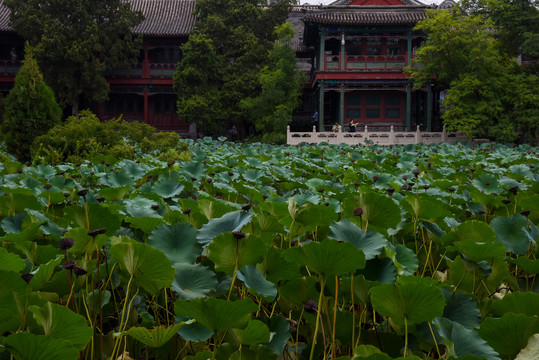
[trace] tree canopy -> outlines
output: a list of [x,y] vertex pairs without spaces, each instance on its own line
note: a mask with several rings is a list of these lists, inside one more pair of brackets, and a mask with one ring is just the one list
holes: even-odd
[[417,24],[416,29],[422,31],[428,36],[423,45],[418,48],[412,67],[408,69],[416,87],[420,87],[427,81],[433,81],[439,88],[446,89],[446,96],[443,105],[445,109],[442,116],[449,131],[463,131],[470,137],[486,137],[503,142],[513,142],[519,140],[536,141],[539,127],[539,97],[537,93],[538,77],[519,65],[516,58],[507,50],[498,34],[498,29],[492,20],[480,14],[468,14],[458,7],[448,10],[427,12],[427,18]]
[[15,78],[14,86],[9,93],[6,99],[6,105],[2,130],[8,151],[22,161],[30,159],[30,147],[35,138],[45,133],[61,120],[61,110],[50,87],[43,81],[43,77],[29,47],[27,47],[26,55],[21,68]]
[[[291,9],[291,0],[262,1],[258,0],[199,0],[196,4],[197,23],[194,30],[190,34],[189,40],[182,48],[183,57],[179,64],[175,77],[175,88],[178,94],[178,113],[186,122],[195,122],[198,128],[204,132],[221,132],[236,125],[241,135],[254,128],[253,112],[247,111],[241,104],[243,99],[257,97],[262,92],[261,72],[267,72],[271,63],[276,64],[275,59],[268,55],[277,39],[275,28],[284,23]],[[294,81],[293,77],[285,81]]]
[[71,106],[74,114],[78,112],[79,101],[82,95],[88,101],[102,102],[108,98],[109,86],[102,73],[107,69],[125,68],[135,61],[140,51],[141,39],[133,35],[131,28],[143,20],[142,12],[132,12],[129,2],[117,0],[5,0],[4,4],[10,9],[10,24],[17,33],[27,40],[35,47],[34,55],[43,71],[44,78],[53,89],[62,107]]

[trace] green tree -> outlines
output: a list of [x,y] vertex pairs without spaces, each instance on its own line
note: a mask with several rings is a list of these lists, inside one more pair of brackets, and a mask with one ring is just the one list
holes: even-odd
[[521,55],[527,58],[539,59],[539,9],[536,1],[532,0],[464,0],[458,4],[465,11],[475,15],[482,15],[489,18],[496,27],[496,35],[500,40],[501,44],[506,52],[512,56],[516,56]]
[[286,126],[290,123],[293,111],[298,105],[302,87],[305,81],[304,76],[297,70],[295,53],[289,45],[293,35],[293,27],[288,22],[276,28],[277,39],[272,50],[268,51],[270,63],[262,69],[259,75],[259,79],[262,89],[259,95],[242,100],[241,107],[247,111],[253,120],[257,133],[261,134],[261,140],[265,142],[274,142],[283,143],[286,139]]
[[81,96],[90,101],[102,102],[108,98],[109,86],[102,73],[107,69],[125,68],[135,61],[140,51],[141,39],[133,35],[131,29],[142,21],[143,13],[131,11],[129,2],[120,0],[5,0],[4,4],[10,9],[10,24],[18,34],[25,38],[35,47],[34,56],[43,70],[44,78],[53,89],[62,107],[71,107],[73,115],[77,115]]
[[37,63],[32,55],[32,51],[28,47],[22,66],[15,78],[14,86],[6,98],[6,102],[3,126],[4,139],[6,143],[8,151],[22,161],[30,159],[30,147],[35,138],[45,133],[56,124],[60,122],[62,113],[52,90],[44,81]]
[[418,49],[412,67],[408,69],[416,87],[420,87],[430,78],[439,88],[446,89],[447,94],[443,104],[446,109],[442,115],[445,124],[449,131],[461,131],[466,133],[469,138],[478,137],[487,137],[503,142],[515,142],[522,136],[529,141],[535,139],[537,132],[537,107],[539,102],[536,94],[537,78],[534,74],[526,74],[518,64],[516,58],[512,58],[503,50],[492,22],[481,15],[469,15],[458,8],[444,11],[431,11],[427,13],[427,19],[417,24],[416,29],[424,32],[428,37],[424,44]]
[[187,122],[195,122],[200,130],[207,132],[220,132],[229,128],[234,124],[239,130],[241,135],[254,126],[249,114],[241,108],[241,100],[259,94],[261,90],[260,77],[261,69],[269,64],[268,51],[272,49],[276,37],[274,30],[276,26],[284,23],[291,9],[291,0],[275,0],[270,2],[259,0],[199,0],[196,4],[197,23],[186,44],[182,48],[183,56],[175,75],[175,88],[178,94],[178,114]]

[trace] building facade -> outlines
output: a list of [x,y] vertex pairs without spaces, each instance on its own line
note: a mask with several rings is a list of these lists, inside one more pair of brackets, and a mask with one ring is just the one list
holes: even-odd
[[[336,122],[345,128],[352,122],[361,125],[415,129],[418,124],[426,130],[441,130],[438,105],[439,93],[428,84],[422,89],[413,89],[404,70],[411,62],[415,49],[425,38],[412,30],[414,25],[425,17],[425,9],[435,7],[425,5],[416,0],[338,0],[328,6],[295,6],[288,19],[296,29],[293,44],[299,67],[306,75],[306,82],[302,98],[302,105],[293,116],[297,123],[310,124],[314,113],[318,112],[320,130],[330,129]],[[143,122],[165,131],[176,131],[193,137],[197,135],[194,126],[183,122],[176,114],[176,94],[173,88],[173,75],[181,55],[180,46],[188,40],[189,33],[195,26],[195,0],[130,0],[133,9],[142,11],[146,19],[133,30],[143,36],[143,44],[138,63],[129,69],[107,71],[105,75],[111,87],[109,101],[103,104],[88,104],[102,120],[122,115],[125,120]],[[9,10],[0,1],[0,89],[5,95],[11,87],[23,56],[24,42],[9,26]],[[448,7],[448,0],[440,6]]]

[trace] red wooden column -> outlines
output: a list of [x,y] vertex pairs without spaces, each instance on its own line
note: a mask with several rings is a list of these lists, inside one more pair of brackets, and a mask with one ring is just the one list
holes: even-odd
[[144,123],[147,124],[148,124],[149,119],[148,118],[149,111],[148,106],[148,94],[149,92],[147,87],[145,88],[144,89]]

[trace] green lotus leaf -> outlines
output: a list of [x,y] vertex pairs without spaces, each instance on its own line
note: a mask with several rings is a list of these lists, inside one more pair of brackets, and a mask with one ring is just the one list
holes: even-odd
[[13,216],[10,216],[3,219],[1,223],[1,228],[7,233],[18,233],[22,230],[23,222],[27,215],[26,213],[20,213]]
[[5,270],[9,271],[18,272],[25,268],[25,264],[24,260],[17,255],[9,252],[4,248],[0,248],[0,270]]
[[480,191],[486,194],[499,193],[503,190],[502,189],[499,184],[499,181],[496,175],[490,174],[485,173],[472,180],[472,185],[476,187]]
[[42,209],[42,206],[33,194],[27,194],[11,192],[6,194],[7,196],[0,197],[0,208],[4,208],[8,209],[11,214],[24,213],[25,209],[40,210]]
[[70,254],[83,254],[87,253],[90,254],[96,250],[96,243],[94,240],[94,238],[88,235],[88,229],[80,227],[74,227],[64,234],[64,238],[71,238],[74,240],[73,247],[69,251]]
[[502,217],[498,217],[492,220],[490,224],[496,235],[496,240],[504,245],[507,251],[519,255],[524,255],[528,250],[530,243],[525,231],[526,225],[526,221],[525,217],[519,214],[515,214],[508,218]]
[[50,261],[44,264],[42,264],[35,270],[31,273],[34,275],[30,283],[30,285],[33,290],[38,290],[42,289],[45,285],[51,278],[55,270],[59,270],[59,266],[62,262],[65,256],[61,255]]
[[442,317],[458,323],[469,329],[478,328],[481,320],[481,315],[476,303],[470,296],[459,291],[452,291],[445,288],[441,288],[443,294],[446,302],[446,306],[444,309]]
[[311,271],[328,276],[336,275],[338,276],[353,273],[357,270],[365,267],[366,262],[364,253],[349,242],[340,243],[334,240],[326,240],[320,243],[312,242],[297,248],[291,248],[285,251],[284,255],[286,260],[290,262],[296,262],[306,267]]
[[191,177],[198,178],[198,179],[202,177],[206,174],[206,168],[202,162],[200,161],[193,161],[186,163],[182,164],[181,169],[182,172],[187,174],[189,178]]
[[131,176],[135,180],[142,179],[150,169],[149,166],[141,162],[137,163],[131,160],[124,160],[114,166],[118,167],[124,170],[127,175]]
[[535,360],[537,357],[538,352],[539,354],[539,334],[534,334],[528,341],[527,346],[523,349],[521,351],[514,360]]
[[388,258],[382,258],[380,259],[376,257],[370,260],[367,260],[365,268],[359,271],[367,280],[371,281],[375,281],[379,282],[383,284],[390,283],[394,282],[396,278],[396,268],[392,260]]
[[6,338],[4,344],[9,352],[14,356],[16,360],[50,360],[54,359],[71,360],[75,360],[79,359],[79,350],[68,342],[61,339],[57,339],[47,335],[37,335],[26,332],[13,334]]
[[244,282],[245,286],[253,291],[255,295],[263,297],[266,301],[270,302],[274,300],[277,295],[277,290],[275,284],[265,279],[263,275],[255,266],[251,265],[246,265],[237,271],[237,278]]
[[487,318],[482,322],[480,327],[477,331],[482,338],[486,340],[489,345],[502,356],[508,356],[513,357],[526,346],[529,338],[536,333],[539,333],[539,318],[536,316],[528,316],[521,314],[508,313],[500,318]]
[[141,196],[139,196],[133,199],[125,199],[124,201],[125,207],[125,211],[121,211],[130,216],[135,218],[140,217],[147,217],[162,218],[156,211],[152,209],[152,205],[154,205],[155,201],[146,198]]
[[123,200],[125,196],[130,192],[131,186],[129,185],[124,185],[126,186],[116,187],[106,187],[99,189],[98,193],[100,196],[104,196],[106,200],[110,202],[114,201]]
[[[366,192],[357,197],[352,196],[347,198],[343,201],[343,212],[353,222],[357,225],[367,225],[369,229],[373,229],[383,234],[387,234],[387,229],[392,228],[396,228],[401,221],[401,210],[398,205],[393,202],[389,197],[372,192]],[[362,216],[353,216],[353,211],[357,208],[362,208],[363,212]]]
[[178,333],[184,340],[188,341],[199,342],[208,340],[214,333],[210,330],[198,322],[194,322],[190,323],[189,321],[191,318],[187,316],[176,316],[176,322],[186,322],[186,324],[179,329]]
[[[216,200],[212,198],[202,198],[193,203],[193,205],[196,205],[202,214],[204,214],[207,219],[206,221],[211,219],[224,217],[227,214],[238,210],[238,206],[234,206],[230,203],[224,203],[226,202]],[[192,209],[195,206],[191,206]],[[250,213],[244,212],[246,214]],[[230,220],[232,219],[224,218]]]
[[419,261],[417,256],[414,251],[401,244],[397,244],[396,246],[389,244],[384,250],[384,255],[392,260],[397,270],[397,275],[411,275],[416,272],[419,266]]
[[274,316],[270,318],[257,318],[261,321],[267,325],[272,335],[270,342],[262,344],[272,349],[276,355],[282,354],[287,343],[290,338],[291,334],[290,329],[290,324],[287,319],[281,316]]
[[512,263],[516,265],[527,273],[530,274],[539,274],[539,259],[533,260],[526,257],[520,257],[518,258],[508,258],[507,261]]
[[258,307],[249,299],[234,301],[229,301],[222,299],[211,298],[205,299],[198,298],[190,301],[182,300],[176,300],[174,309],[177,315],[182,315],[191,317],[215,333],[221,331],[232,328],[246,328],[250,319],[250,314],[258,310]]
[[416,282],[402,285],[386,284],[371,288],[371,301],[375,310],[381,314],[391,317],[393,321],[404,326],[405,319],[410,324],[417,324],[426,321],[430,321],[435,318],[442,315],[445,304],[444,298],[440,289],[425,282]]
[[26,284],[19,274],[12,271],[0,270],[0,277],[3,281],[0,281],[0,329],[3,333],[9,331],[16,331],[20,324],[18,317],[19,313],[17,304],[14,300],[14,297],[18,295],[22,295],[26,294]]
[[523,314],[529,316],[539,316],[539,294],[530,292],[516,292],[514,293],[510,293],[503,297],[503,299],[494,301],[491,306],[491,311],[497,316],[501,316],[507,313]]
[[404,198],[401,204],[405,210],[416,219],[431,221],[438,218],[449,216],[450,214],[445,208],[446,204],[440,201],[433,198],[427,197],[420,195],[409,195]]
[[190,300],[202,297],[206,297],[210,291],[215,290],[218,284],[217,278],[214,272],[210,269],[200,264],[194,264],[176,263],[174,266],[176,272],[174,281],[171,288],[178,293],[178,297],[186,300]]
[[253,265],[261,262],[267,253],[268,249],[261,239],[255,236],[251,235],[244,238],[237,239],[232,233],[228,232],[219,235],[212,240],[208,247],[208,258],[215,263],[215,271],[222,271],[228,275],[232,275],[234,271],[246,265]]
[[307,202],[300,206],[297,210],[295,221],[305,227],[306,231],[310,231],[315,228],[321,226],[327,226],[337,219],[337,215],[333,208],[328,206],[320,205],[316,205],[310,202]]
[[240,231],[245,225],[251,221],[252,217],[251,213],[243,211],[234,211],[226,214],[219,218],[212,219],[200,229],[198,230],[197,237],[198,242],[204,246],[207,246],[216,236],[225,232],[231,232]]
[[531,212],[528,216],[528,220],[529,220],[535,224],[539,224],[539,194],[535,193],[537,194],[530,195],[532,194],[524,194],[519,198],[518,203],[522,210],[531,210]]
[[150,347],[157,348],[164,346],[178,331],[185,323],[181,322],[169,327],[161,326],[149,329],[142,327],[130,327],[126,334],[137,340],[145,345]]
[[304,304],[309,300],[318,299],[319,292],[315,289],[318,282],[316,278],[312,277],[301,277],[286,282],[280,286],[279,291],[280,297],[299,307],[303,307]]
[[461,240],[468,241],[472,241],[480,243],[491,243],[496,239],[496,235],[493,229],[489,225],[482,221],[474,220],[469,220],[460,224],[450,232],[442,237],[442,241],[450,243]]
[[31,306],[27,309],[33,313],[33,317],[43,329],[45,334],[53,338],[65,340],[81,351],[86,347],[93,334],[93,330],[87,326],[85,318],[78,314],[63,306],[47,302],[43,307]]
[[330,233],[327,237],[340,241],[348,241],[355,245],[356,247],[364,252],[366,260],[370,260],[382,253],[382,250],[388,243],[385,237],[376,231],[368,230],[365,232],[347,219],[344,219],[336,223],[333,223],[330,227]]
[[[106,235],[111,236],[121,227],[121,220],[111,212],[108,206],[97,203],[88,203],[84,206],[69,206],[64,209],[64,216],[67,223],[73,227],[81,227],[87,229],[99,229],[106,228],[107,230]],[[87,206],[87,212],[85,209]]]
[[453,244],[467,259],[477,262],[482,261],[488,259],[494,259],[501,260],[505,259],[506,254],[506,250],[503,244],[495,242],[495,243],[490,242],[488,243],[479,243],[472,241],[462,240],[464,241],[458,241]]
[[110,249],[111,257],[119,264],[121,269],[129,274],[134,280],[137,286],[141,287],[149,293],[154,294],[165,287],[170,287],[174,279],[175,271],[170,261],[162,251],[143,243],[124,242],[113,245]]
[[110,302],[111,296],[111,292],[107,290],[99,292],[99,289],[95,289],[88,293],[87,300],[89,309],[94,313],[95,313],[101,309]]
[[450,355],[458,357],[469,355],[475,356],[489,360],[501,360],[499,356],[486,341],[481,338],[478,333],[471,329],[469,329],[458,323],[444,318],[437,318],[432,322],[438,327],[440,335],[444,338],[444,341]]
[[238,344],[248,345],[252,345],[264,343],[268,343],[270,340],[270,330],[266,324],[259,320],[249,320],[247,327],[243,329],[231,329],[236,339]]
[[126,217],[125,220],[126,223],[129,223],[130,227],[134,229],[138,229],[142,230],[145,234],[149,234],[159,226],[163,224],[164,222],[163,218],[159,217],[155,217]]
[[155,248],[162,250],[172,263],[177,263],[181,262],[190,263],[194,263],[197,258],[202,254],[202,247],[197,241],[197,229],[188,223],[178,223],[174,225],[160,225],[152,231],[148,238],[148,244]]
[[283,255],[284,251],[285,250],[270,246],[268,252],[263,261],[258,267],[268,280],[276,284],[282,280],[290,280],[297,277],[300,265],[287,261]]
[[113,187],[121,187],[127,185],[132,186],[136,186],[136,181],[134,177],[128,172],[124,170],[117,170],[119,171],[110,172],[103,176],[99,178],[98,182],[102,185]]
[[253,182],[257,182],[258,179],[264,175],[264,171],[256,169],[246,169],[242,174],[243,178],[248,181]]
[[164,198],[171,198],[176,196],[180,194],[184,189],[184,185],[180,184],[177,180],[166,177],[164,178],[160,178],[152,187],[153,192],[158,195]]

